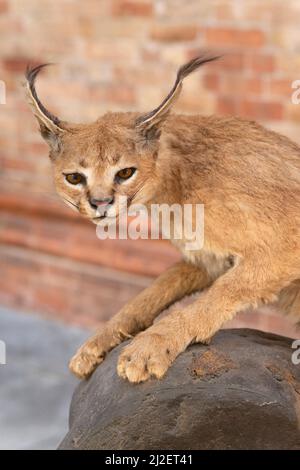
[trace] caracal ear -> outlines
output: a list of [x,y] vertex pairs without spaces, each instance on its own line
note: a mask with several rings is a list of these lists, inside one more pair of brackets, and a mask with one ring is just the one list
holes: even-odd
[[136,127],[138,131],[148,141],[160,137],[160,129],[162,124],[170,112],[171,108],[176,100],[179,96],[181,91],[183,79],[203,64],[213,61],[219,58],[219,56],[213,56],[203,55],[193,59],[179,68],[175,82],[172,89],[160,105],[150,112],[139,117],[136,122]]
[[33,68],[28,67],[25,75],[26,81],[24,84],[28,101],[34,114],[38,121],[40,127],[40,131],[42,136],[50,146],[51,150],[58,152],[61,147],[61,138],[66,131],[62,123],[58,118],[48,111],[38,98],[35,86],[35,81],[40,70],[50,64],[43,64]]

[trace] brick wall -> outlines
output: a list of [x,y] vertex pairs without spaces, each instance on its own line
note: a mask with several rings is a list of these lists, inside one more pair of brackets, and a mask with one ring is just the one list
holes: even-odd
[[291,82],[300,78],[300,2],[296,0],[187,0],[6,0],[0,0],[0,80],[5,81],[8,103],[0,105],[0,152],[1,166],[0,207],[1,211],[0,232],[2,270],[0,302],[13,306],[88,323],[109,317],[115,303],[122,303],[178,257],[171,247],[162,242],[98,241],[95,236],[95,228],[73,214],[56,197],[52,184],[46,146],[39,137],[36,124],[25,102],[21,82],[27,63],[53,62],[57,64],[41,76],[38,84],[39,92],[49,109],[62,118],[75,121],[93,120],[107,110],[147,110],[158,104],[169,89],[179,65],[203,50],[225,53],[225,57],[217,63],[210,65],[188,79],[175,110],[187,113],[218,114],[237,114],[258,120],[300,142],[300,107],[291,103]]

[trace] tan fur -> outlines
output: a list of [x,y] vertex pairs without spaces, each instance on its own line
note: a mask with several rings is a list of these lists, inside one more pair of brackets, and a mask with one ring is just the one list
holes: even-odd
[[[137,335],[123,351],[119,359],[118,374],[132,382],[141,382],[152,376],[160,378],[179,354],[191,343],[208,341],[221,326],[239,311],[265,303],[277,303],[298,322],[300,318],[300,148],[288,139],[253,122],[236,118],[169,115],[169,108],[181,87],[182,75],[173,95],[164,100],[163,105],[144,116],[137,113],[108,113],[91,125],[72,125],[55,120],[59,130],[47,125],[46,117],[39,118],[40,109],[36,107],[35,113],[40,122],[42,133],[50,144],[55,183],[59,194],[85,216],[92,220],[96,213],[87,200],[91,195],[101,199],[114,192],[116,201],[121,194],[128,196],[130,201],[147,204],[156,203],[203,203],[205,207],[205,230],[204,247],[196,251],[185,251],[185,240],[172,240],[183,255],[183,261],[160,276],[153,284],[125,307],[80,348],[70,363],[71,370],[80,377],[88,377],[111,349],[125,339]],[[192,304],[180,310],[175,310],[153,324],[154,319],[167,307],[184,296],[203,289],[202,295]],[[67,170],[73,172],[90,171],[89,184],[80,190],[66,185],[62,173]],[[123,185],[115,185],[111,177],[118,169],[135,166],[138,170],[135,178]]]

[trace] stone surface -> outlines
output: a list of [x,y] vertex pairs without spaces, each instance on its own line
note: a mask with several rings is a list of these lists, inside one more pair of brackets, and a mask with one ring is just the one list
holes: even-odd
[[70,430],[60,445],[60,449],[149,449],[300,449],[300,365],[293,365],[291,358],[292,352],[292,339],[252,330],[240,329],[236,330],[223,330],[216,335],[209,346],[195,345],[179,356],[162,381],[153,380],[139,385],[133,385],[119,378],[116,373],[117,359],[123,345],[112,351],[90,379],[80,383],[74,393],[70,413]]

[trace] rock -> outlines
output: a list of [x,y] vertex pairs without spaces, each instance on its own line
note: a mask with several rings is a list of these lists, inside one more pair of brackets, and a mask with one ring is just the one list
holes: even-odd
[[95,449],[116,450],[155,449],[178,450],[215,449],[300,449],[300,365],[293,365],[291,358],[293,352],[291,339],[252,330],[221,330],[208,346],[194,345],[178,357],[162,381],[152,380],[135,386],[118,377],[116,371],[117,358],[124,344],[113,350],[88,381],[82,381],[74,392],[70,413],[70,430],[60,445],[60,449]]

